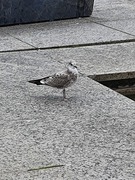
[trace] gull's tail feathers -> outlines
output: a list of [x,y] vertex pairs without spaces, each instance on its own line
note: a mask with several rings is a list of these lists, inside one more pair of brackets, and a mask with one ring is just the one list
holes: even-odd
[[43,82],[41,80],[43,79],[39,79],[35,80],[31,80],[27,82],[32,83],[38,85],[42,85],[44,84],[40,82]]

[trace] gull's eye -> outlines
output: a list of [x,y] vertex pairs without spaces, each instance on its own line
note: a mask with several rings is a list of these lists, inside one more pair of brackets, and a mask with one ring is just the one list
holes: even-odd
[[70,65],[72,65],[71,61],[69,64]]

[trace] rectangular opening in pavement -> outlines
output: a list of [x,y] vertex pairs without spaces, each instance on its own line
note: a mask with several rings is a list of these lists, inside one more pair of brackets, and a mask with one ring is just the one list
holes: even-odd
[[124,73],[119,73],[105,74],[95,75],[89,76],[89,77],[105,86],[106,86],[119,93],[135,101],[135,72],[122,72]]

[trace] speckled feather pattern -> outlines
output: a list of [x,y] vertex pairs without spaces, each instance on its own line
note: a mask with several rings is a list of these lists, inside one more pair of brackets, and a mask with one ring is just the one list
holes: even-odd
[[67,70],[62,72],[55,73],[54,75],[45,77],[40,79],[32,80],[31,80],[28,82],[33,83],[37,85],[45,85],[61,89],[63,89],[63,96],[65,99],[65,88],[69,87],[70,86],[75,83],[76,79],[77,81],[77,76],[78,72],[75,62],[74,63],[70,62],[68,65]]
[[47,77],[40,80],[41,84],[46,85],[53,87],[59,88],[61,89],[66,88],[72,85],[77,79],[77,75],[76,75],[72,73],[67,70],[67,71],[59,73],[57,73],[52,76]]

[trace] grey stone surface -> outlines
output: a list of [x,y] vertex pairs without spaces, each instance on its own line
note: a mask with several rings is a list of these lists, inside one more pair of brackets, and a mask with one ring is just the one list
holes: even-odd
[[[129,1],[123,0],[119,1],[115,0],[116,1],[104,0],[103,2],[96,0],[95,3],[93,16],[89,18],[83,19],[77,19],[57,22],[49,23],[44,23],[22,26],[17,26],[1,28],[0,29],[7,33],[9,38],[9,34],[13,37],[14,37],[33,46],[37,48],[42,48],[58,46],[63,46],[96,43],[110,41],[133,39],[135,34],[134,31],[134,25],[135,9],[134,11],[135,6],[133,1]],[[1,48],[1,51],[8,50],[12,50],[11,42],[7,43],[3,41],[6,45]],[[16,49],[21,49],[22,47],[17,46]],[[9,43],[9,47],[5,46]],[[102,24],[95,24],[100,23]]]
[[108,0],[95,0],[94,7],[93,11],[92,18],[95,22],[104,21],[109,21],[126,20],[135,19],[135,1],[133,0],[112,0],[114,1]]
[[[112,73],[112,74],[130,71],[135,72],[135,43],[131,42],[106,45],[85,46],[85,43],[119,40],[127,40],[134,39],[134,33],[132,30],[132,36],[125,34],[130,31],[127,29],[121,29],[125,32],[120,32],[122,25],[126,24],[126,17],[133,23],[133,11],[127,11],[135,8],[128,5],[134,1],[119,0],[121,1],[102,0],[104,1],[95,0],[95,5],[98,18],[109,21],[121,19],[120,25],[116,24],[116,30],[112,29],[115,24],[107,24],[108,27],[91,22],[93,18],[82,19],[50,23],[0,28],[0,32],[1,41],[2,46],[0,54],[0,161],[0,170],[1,180],[32,180],[36,179],[61,180],[135,180],[135,173],[134,169],[135,165],[135,102],[88,78],[87,75],[96,75]],[[28,83],[27,80],[42,77],[63,69],[65,67],[65,63],[72,59],[77,61],[78,68],[81,73],[76,84],[67,90],[67,101],[62,101],[62,91],[49,87],[40,87]],[[68,48],[64,48],[33,51],[8,52],[2,53],[5,50],[18,50],[22,48],[17,44],[18,42],[26,46],[24,40],[34,46],[43,47],[67,45],[77,43],[84,43],[84,47]],[[47,166],[50,165],[65,165],[62,167],[53,168],[28,172],[28,169]],[[12,37],[21,38],[19,40]],[[129,21],[128,27],[131,26]],[[123,13],[126,8],[125,15]],[[101,3],[104,2],[104,7]]]
[[26,43],[19,40],[13,37],[12,37],[6,33],[4,32],[0,29],[0,51],[16,50],[21,49],[28,49],[33,48],[33,47],[27,44]]
[[102,24],[112,28],[114,28],[120,31],[130,34],[130,35],[134,35],[135,38],[135,18],[133,19],[129,21],[130,20],[126,20],[120,21],[122,20],[107,22],[103,22]]
[[[109,74],[113,74],[120,73],[124,74],[126,72],[134,72],[135,70],[135,45],[134,41],[129,43],[124,43],[105,45],[99,45],[87,47],[71,48],[66,48],[51,50],[46,50],[46,55],[50,56],[50,58],[58,60],[61,62],[65,62],[72,59],[78,62],[78,67],[81,73],[87,75],[92,75]],[[44,54],[44,51],[38,51],[40,52]]]
[[121,71],[123,72],[116,72],[112,73],[102,74],[88,75],[88,77],[94,80],[99,82],[104,81],[116,80],[129,79],[135,78],[135,71],[123,71],[125,72]]
[[110,41],[123,40],[132,39],[135,37],[134,36],[126,34],[110,28],[92,22],[88,19],[79,19],[75,20],[71,20],[55,22],[34,24],[22,26],[5,27],[1,28],[4,31],[19,39],[32,45],[39,48],[53,47],[62,46],[75,45],[102,42]]
[[[129,179],[134,180],[134,153],[135,149],[134,138],[134,125],[135,109],[134,102],[119,94],[93,81],[86,77],[79,77],[77,83],[68,90],[68,100],[63,102],[61,91],[47,87],[40,87],[27,83],[30,78],[39,77],[49,74],[64,67],[65,62],[61,60],[56,60],[51,56],[54,52],[52,49],[52,53],[48,51],[8,53],[4,53],[0,55],[0,67],[1,71],[0,78],[0,90],[1,100],[0,104],[1,108],[0,115],[1,119],[0,124],[0,145],[1,160],[0,167],[2,180],[9,179],[47,179],[75,179],[79,180],[84,179]],[[53,165],[62,164],[64,167],[52,169],[27,172],[28,169],[49,165]],[[61,59],[65,58],[60,51],[54,53],[56,57],[61,54]]]

